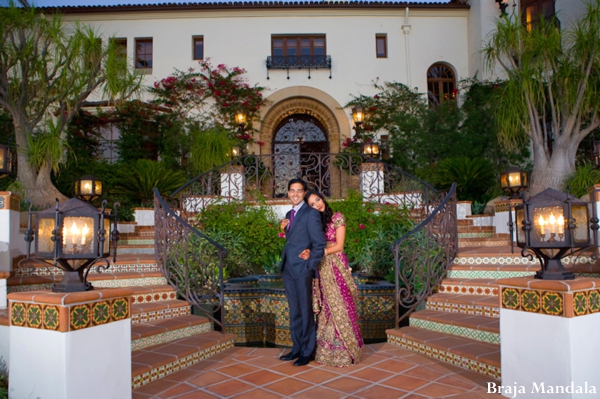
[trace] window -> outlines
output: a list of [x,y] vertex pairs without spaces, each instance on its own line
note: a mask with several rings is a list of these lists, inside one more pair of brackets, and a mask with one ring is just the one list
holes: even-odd
[[202,60],[204,57],[204,53],[203,36],[194,36],[193,39],[193,59],[196,60]]
[[523,0],[521,6],[521,19],[528,31],[531,31],[536,24],[542,19],[549,21],[555,16],[555,0]]
[[114,38],[110,40],[112,44],[115,48],[117,54],[122,57],[125,58],[127,57],[127,39],[125,38]]
[[150,39],[136,39],[136,60],[135,65],[137,69],[151,69],[153,65],[153,41],[150,37]]
[[387,35],[385,34],[377,34],[376,37],[376,54],[377,58],[387,58]]
[[324,58],[326,54],[325,39],[325,35],[317,35],[313,36],[272,36],[272,57],[310,57],[316,59],[320,57]]
[[428,99],[430,107],[435,107],[439,105],[444,101],[450,100],[454,100],[457,92],[456,87],[456,82],[454,73],[450,67],[441,63],[437,63],[430,67],[427,73]]

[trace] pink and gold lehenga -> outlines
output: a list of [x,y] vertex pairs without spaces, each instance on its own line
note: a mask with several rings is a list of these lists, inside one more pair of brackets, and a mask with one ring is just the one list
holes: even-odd
[[[316,286],[313,292],[314,310],[318,312],[317,323],[317,346],[315,358],[317,363],[332,366],[343,367],[358,363],[363,345],[363,340],[359,329],[357,308],[358,298],[358,291],[350,270],[347,257],[344,251],[325,256],[319,266],[318,290]],[[345,219],[341,213],[337,212],[333,216],[325,234],[327,243],[336,243],[336,228],[345,225]]]

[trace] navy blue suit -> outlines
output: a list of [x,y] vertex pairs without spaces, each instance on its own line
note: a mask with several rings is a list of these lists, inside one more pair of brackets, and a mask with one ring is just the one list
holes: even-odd
[[[297,353],[302,357],[311,357],[316,347],[316,331],[312,306],[312,278],[317,275],[318,266],[324,254],[326,243],[319,212],[305,203],[297,212],[286,234],[286,244],[282,253],[281,272],[289,307],[291,336],[293,344],[292,353]],[[304,260],[299,257],[300,253],[307,248],[311,250],[309,260]],[[291,211],[286,214],[286,218],[290,219]]]

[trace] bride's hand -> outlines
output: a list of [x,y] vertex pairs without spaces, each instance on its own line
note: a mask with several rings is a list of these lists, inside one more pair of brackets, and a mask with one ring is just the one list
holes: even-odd
[[310,249],[306,249],[300,253],[299,257],[304,260],[308,260],[310,257]]
[[283,231],[286,228],[289,223],[289,219],[285,219],[281,220],[280,225],[280,227]]

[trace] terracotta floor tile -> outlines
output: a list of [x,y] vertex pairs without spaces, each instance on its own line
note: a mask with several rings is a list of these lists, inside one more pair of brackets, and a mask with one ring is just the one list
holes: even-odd
[[380,384],[404,390],[409,392],[414,391],[425,385],[429,383],[429,381],[409,376],[399,375],[380,382]]
[[369,399],[397,399],[401,397],[406,394],[406,391],[396,389],[379,385],[376,385],[355,393],[353,395],[360,398]]
[[415,365],[411,363],[399,360],[387,360],[373,365],[373,367],[394,373],[399,373],[410,369],[415,367]]
[[271,371],[284,374],[290,376],[295,376],[302,373],[309,371],[311,368],[315,368],[314,363],[315,362],[311,363],[307,366],[297,367],[298,366],[293,366],[293,362],[280,362],[283,364],[276,365],[270,369]]
[[254,388],[253,386],[244,382],[237,380],[230,380],[232,379],[216,384],[206,388],[207,391],[214,393],[222,397],[226,397],[241,393],[250,390]]
[[180,384],[172,381],[167,381],[163,379],[159,379],[151,382],[140,387],[136,389],[136,392],[140,393],[155,394],[160,393],[164,391],[174,387],[174,386]]
[[260,370],[259,368],[248,365],[247,364],[239,363],[240,364],[235,364],[220,368],[217,370],[221,373],[226,374],[230,376],[235,377],[254,372]]
[[347,377],[343,376],[327,383],[323,384],[323,386],[339,391],[345,392],[350,394],[360,390],[372,384],[371,382],[358,379],[357,378]]
[[461,395],[467,392],[466,390],[458,387],[448,387],[450,386],[435,383],[431,383],[416,391],[416,393],[433,398],[439,398],[446,397],[452,395]]
[[308,371],[301,374],[294,376],[298,379],[316,384],[320,384],[326,381],[339,377],[339,374],[320,369],[313,369]]
[[365,368],[352,373],[351,376],[361,379],[374,382],[387,378],[393,375],[392,373],[378,369],[369,367],[370,368]]
[[194,377],[198,375],[198,373],[196,370],[192,370],[188,368],[185,369],[181,370],[180,370],[165,377],[163,378],[170,381],[181,382],[185,382]]
[[177,399],[207,399],[220,398],[220,396],[201,391],[195,391],[187,394],[185,394],[181,396],[177,396]]
[[142,393],[134,392],[132,394],[132,399],[146,399],[154,397],[154,395]]
[[428,380],[433,381],[444,376],[444,373],[428,368],[424,366],[419,366],[412,369],[406,371],[402,374]]
[[342,398],[346,396],[344,393],[338,392],[324,388],[320,387],[315,387],[292,396],[293,398],[298,399],[337,399]]
[[255,357],[248,360],[247,359],[247,363],[249,363],[258,367],[270,368],[274,366],[282,364],[282,361],[275,357],[259,356],[260,357]]
[[248,391],[232,397],[232,398],[249,399],[275,399],[282,398],[282,396],[277,394],[260,389],[253,389],[255,390]]
[[209,371],[210,372],[203,373],[194,378],[189,379],[188,382],[189,383],[199,387],[204,387],[212,385],[230,379],[226,376],[215,372]]
[[239,379],[247,382],[254,385],[261,386],[268,384],[286,377],[284,375],[278,374],[265,370],[258,370],[258,371],[239,377]]
[[436,382],[442,384],[462,388],[468,390],[473,389],[480,386],[474,382],[464,378],[456,378],[453,376],[445,376],[437,380]]
[[195,387],[192,386],[188,384],[182,383],[179,384],[163,392],[158,395],[158,398],[164,399],[168,399],[180,395],[191,392],[196,391]]
[[281,394],[285,396],[290,396],[296,393],[305,390],[313,385],[296,379],[290,378],[285,379],[266,386],[264,388],[273,392]]

